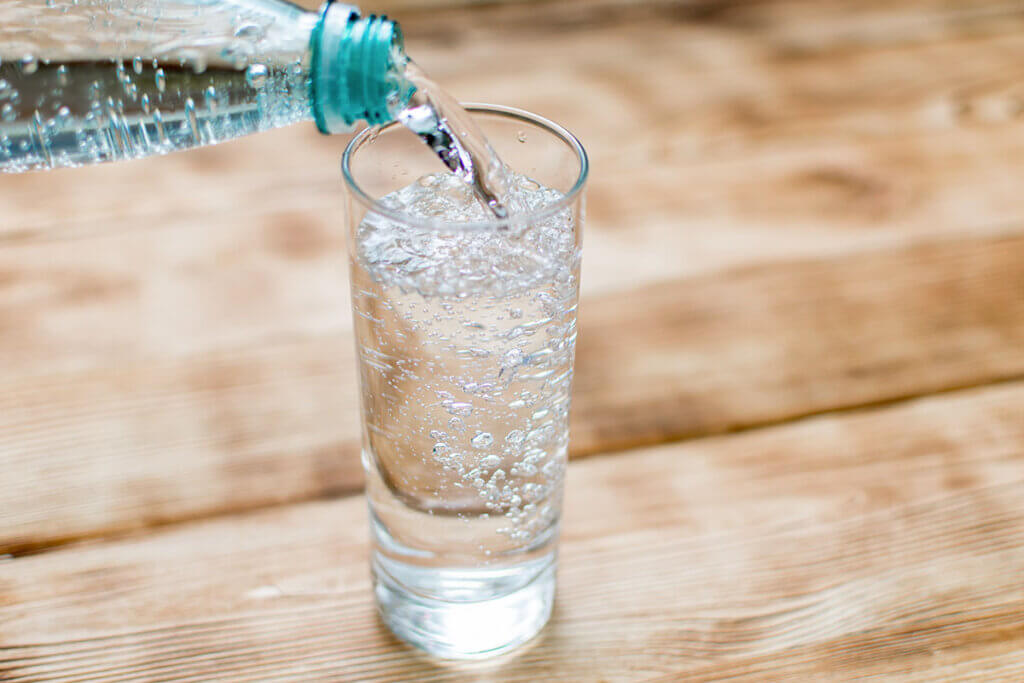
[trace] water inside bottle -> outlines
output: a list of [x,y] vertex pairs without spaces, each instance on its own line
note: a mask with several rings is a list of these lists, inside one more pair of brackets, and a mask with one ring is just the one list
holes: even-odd
[[[282,64],[251,63],[239,66],[137,57],[131,60],[81,61],[56,62],[27,55],[18,60],[0,59],[0,170],[10,172],[85,165],[107,161],[133,159],[225,141],[309,118],[310,88],[308,74],[299,62]],[[410,60],[402,60],[400,77],[416,89],[408,100],[397,101],[391,114],[435,151],[444,165],[472,188],[481,202],[499,219],[509,216],[508,172],[468,113]]]

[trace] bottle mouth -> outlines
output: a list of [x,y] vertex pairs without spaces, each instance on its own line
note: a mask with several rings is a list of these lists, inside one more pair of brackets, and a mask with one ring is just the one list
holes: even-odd
[[348,131],[357,121],[364,120],[371,125],[383,124],[393,120],[392,110],[401,99],[411,94],[401,78],[400,71],[404,57],[404,40],[399,26],[385,16],[370,15],[363,17],[352,7],[328,2],[324,6],[312,36],[312,87],[314,119],[319,130],[326,134]]

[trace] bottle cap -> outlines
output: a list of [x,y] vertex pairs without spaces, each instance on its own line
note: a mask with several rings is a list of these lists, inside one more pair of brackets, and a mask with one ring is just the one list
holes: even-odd
[[323,7],[311,39],[313,112],[316,123],[322,134],[349,131],[358,120],[365,120],[371,125],[385,123],[393,119],[389,105],[398,97],[409,97],[398,69],[404,59],[403,39],[399,25],[383,16],[370,15],[361,17],[357,8],[328,1]]

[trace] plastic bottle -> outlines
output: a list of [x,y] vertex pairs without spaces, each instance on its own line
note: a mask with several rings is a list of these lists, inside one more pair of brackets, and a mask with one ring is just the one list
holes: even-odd
[[406,60],[400,28],[384,17],[361,15],[356,7],[329,2],[315,13],[281,0],[6,0],[0,7],[0,170],[10,172],[81,165],[141,157],[211,144],[312,118],[324,134],[349,130],[359,119],[374,124],[391,120],[414,89],[403,76]]

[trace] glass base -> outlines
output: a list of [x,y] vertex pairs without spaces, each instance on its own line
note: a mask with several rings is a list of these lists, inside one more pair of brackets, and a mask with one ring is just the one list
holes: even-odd
[[463,659],[487,657],[505,652],[528,641],[538,633],[550,617],[554,600],[556,558],[555,551],[527,562],[500,568],[444,568],[416,566],[389,558],[376,551],[372,564],[377,605],[383,620],[399,638],[438,657]]

